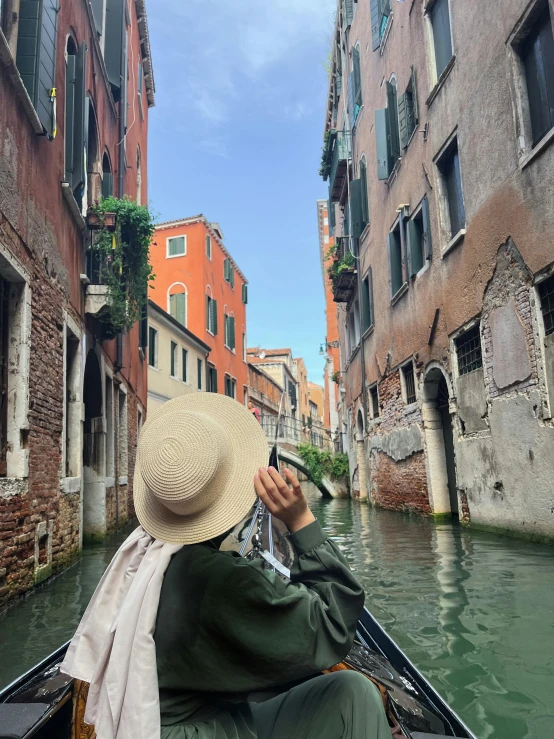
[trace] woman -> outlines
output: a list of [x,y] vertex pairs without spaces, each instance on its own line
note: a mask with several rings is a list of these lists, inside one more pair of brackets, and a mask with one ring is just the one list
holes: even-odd
[[[265,468],[269,449],[262,429],[246,408],[223,395],[197,393],[172,400],[148,417],[139,441],[134,484],[135,509],[142,527],[117,561],[117,555],[93,599],[69,651],[63,670],[91,683],[87,719],[95,722],[99,739],[248,739],[383,739],[391,737],[379,693],[369,680],[354,672],[340,672],[316,676],[342,660],[351,648],[364,594],[335,545],[330,542],[309,509],[296,477],[287,469],[285,479],[273,468]],[[275,517],[286,523],[297,556],[287,583],[258,560],[249,560],[219,548],[229,531],[247,515],[257,495]],[[250,693],[272,690],[277,695],[258,704],[249,699]]]

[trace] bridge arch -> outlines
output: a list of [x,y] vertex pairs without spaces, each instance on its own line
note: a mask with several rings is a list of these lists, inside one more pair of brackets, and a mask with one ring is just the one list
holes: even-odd
[[[309,473],[302,458],[293,452],[287,449],[279,448],[278,453],[279,460],[301,471],[309,477]],[[323,497],[331,499],[339,496],[334,484],[329,478],[323,476],[322,484],[318,487],[323,496]]]

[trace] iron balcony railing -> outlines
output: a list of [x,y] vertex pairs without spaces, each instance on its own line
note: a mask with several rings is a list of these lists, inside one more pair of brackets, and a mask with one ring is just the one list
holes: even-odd
[[276,416],[263,414],[260,421],[263,429],[269,441],[277,440],[282,443],[288,443],[295,446],[301,443],[308,443],[323,450],[330,451],[334,451],[335,447],[329,430],[315,425],[310,428],[306,425],[304,427],[300,420],[289,416],[282,416],[279,418]]

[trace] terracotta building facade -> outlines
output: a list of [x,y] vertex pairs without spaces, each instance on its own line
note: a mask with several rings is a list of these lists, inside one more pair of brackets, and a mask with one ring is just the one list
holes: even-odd
[[502,4],[429,0],[387,2],[338,3],[326,115],[323,174],[329,186],[330,224],[335,237],[333,296],[339,305],[341,384],[345,397],[341,422],[359,489],[365,484],[374,503],[388,508],[437,515],[455,515],[471,525],[539,539],[554,539],[554,470],[552,409],[554,401],[554,135],[553,0],[506,0]]
[[104,286],[92,283],[86,254],[93,242],[85,220],[88,206],[104,194],[146,202],[148,109],[154,104],[154,84],[144,3],[105,0],[91,4],[82,0],[67,3],[51,0],[43,3],[3,1],[1,5],[0,72],[0,263],[2,402],[0,425],[0,606],[60,570],[77,556],[84,540],[102,538],[133,514],[132,483],[137,435],[146,409],[147,366],[138,324],[122,337],[106,340],[94,315]]
[[151,261],[156,278],[150,290],[150,298],[211,348],[200,390],[223,393],[246,404],[248,385],[246,310],[248,285],[245,277],[225,246],[222,231],[217,223],[209,222],[202,214],[194,217],[163,223],[157,227],[151,254]]

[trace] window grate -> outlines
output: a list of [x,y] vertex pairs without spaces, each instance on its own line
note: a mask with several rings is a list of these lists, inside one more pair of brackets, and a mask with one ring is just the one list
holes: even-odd
[[458,372],[460,376],[479,369],[483,366],[480,336],[480,324],[478,324],[466,332],[456,340],[456,346],[458,362]]
[[416,402],[415,378],[414,375],[413,365],[410,361],[410,363],[402,368],[404,379],[405,384],[406,400],[406,404],[409,405]]
[[548,335],[554,333],[554,276],[553,276],[539,284],[539,292],[541,300],[541,308],[544,322],[545,334]]

